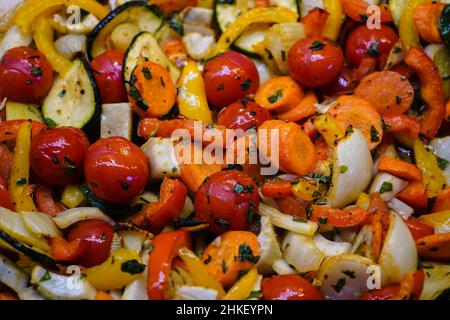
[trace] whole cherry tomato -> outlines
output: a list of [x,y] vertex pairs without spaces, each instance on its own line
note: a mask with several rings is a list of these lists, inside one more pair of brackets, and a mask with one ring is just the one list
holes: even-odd
[[344,66],[336,77],[329,83],[325,86],[320,88],[318,92],[322,95],[325,99],[335,97],[346,94],[352,93],[356,87],[357,87],[358,83],[352,73],[348,68]]
[[147,184],[149,176],[149,162],[147,157],[143,151],[133,143],[122,137],[110,137],[99,140],[89,148],[86,157],[84,168],[85,178],[90,189],[101,199],[114,203],[118,203],[128,201],[140,193]]
[[416,219],[411,217],[406,222],[409,229],[415,241],[416,240],[434,234],[434,228],[417,220]]
[[70,242],[80,239],[84,240],[89,243],[89,246],[82,256],[76,261],[85,267],[91,267],[103,263],[108,257],[110,253],[112,240],[113,239],[114,231],[113,227],[107,222],[100,220],[86,220],[78,223],[70,230],[67,236],[67,240]]
[[257,127],[263,123],[264,121],[272,119],[272,117],[269,111],[258,104],[252,101],[242,99],[235,102],[221,110],[218,117],[217,123],[223,125],[229,129],[242,129],[244,132],[253,126]]
[[31,145],[30,158],[31,166],[38,177],[44,182],[50,185],[57,185],[61,186],[77,182],[82,177],[84,161],[89,146],[89,142],[85,134],[80,129],[72,127],[61,127],[53,129],[41,131],[33,140]]
[[109,50],[94,58],[91,64],[95,78],[99,88],[101,97],[103,103],[115,103],[128,102],[128,98],[126,92],[123,82],[122,71],[122,67],[124,58],[124,54],[122,51],[114,50]]
[[250,59],[243,55],[233,51],[229,51],[212,59],[205,65],[203,73],[205,80],[205,85],[208,102],[212,105],[219,111],[224,107],[249,94],[255,93],[259,86],[259,75],[256,66]]
[[6,51],[0,61],[0,98],[7,98],[12,101],[24,103],[37,103],[45,97],[51,89],[53,82],[53,68],[43,53],[29,47],[17,47]]
[[345,53],[347,61],[351,66],[357,67],[363,58],[373,57],[378,59],[378,62],[385,62],[391,50],[398,40],[398,36],[394,30],[385,25],[381,25],[381,28],[370,29],[365,25],[361,25],[355,29],[350,33],[346,43]]
[[301,277],[297,275],[280,275],[278,276],[274,276],[271,278],[264,281],[262,285],[263,300],[322,300],[323,298],[321,294],[318,289],[306,280]]
[[12,204],[10,195],[8,191],[6,182],[0,175],[0,207],[3,207],[12,210],[14,210],[14,208]]
[[305,87],[314,88],[323,86],[331,82],[339,73],[343,65],[343,54],[342,50],[337,43],[328,41],[319,37],[313,37],[299,40],[291,48],[288,55],[288,66],[292,77]]
[[399,291],[400,287],[398,284],[391,284],[379,289],[372,290],[363,294],[359,299],[360,300],[389,300],[393,298]]
[[250,177],[246,174],[236,170],[228,170],[215,173],[205,180],[197,192],[194,201],[196,217],[199,221],[208,223],[210,227],[210,231],[217,234],[232,230],[248,230],[252,220],[252,214],[258,210],[259,204],[259,199],[257,186]]

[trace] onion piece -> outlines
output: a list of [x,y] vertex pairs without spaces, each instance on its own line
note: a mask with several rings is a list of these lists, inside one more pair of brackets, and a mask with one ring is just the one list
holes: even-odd
[[56,49],[60,54],[68,59],[72,59],[77,53],[82,53],[86,52],[86,44],[87,38],[85,35],[75,34],[69,34],[61,37],[56,40],[54,44]]
[[263,274],[267,274],[272,272],[272,267],[275,261],[282,258],[281,250],[280,249],[272,223],[268,217],[262,216],[260,220],[260,226],[261,224],[260,232],[258,236],[258,241],[260,245],[260,257],[256,265],[258,272]]
[[46,236],[51,237],[55,237],[62,236],[62,233],[50,216],[43,213],[37,212],[19,212],[27,228],[33,233],[39,237]]
[[352,246],[350,243],[344,242],[337,242],[331,241],[327,239],[319,233],[315,233],[317,234],[314,237],[314,241],[316,246],[320,251],[324,253],[326,257],[334,256],[350,252]]
[[29,280],[27,274],[18,267],[10,260],[6,257],[0,254],[0,282],[4,284],[16,292],[18,292],[26,288]]
[[297,272],[290,266],[288,262],[287,262],[283,259],[279,259],[274,262],[272,266],[273,270],[279,275],[283,275],[296,274]]
[[64,211],[60,213],[55,217],[53,217],[54,222],[62,229],[65,229],[71,225],[80,221],[94,219],[106,221],[112,225],[116,225],[114,221],[97,208],[91,207],[79,207]]
[[[385,172],[382,172],[377,174],[373,180],[369,190],[369,194],[379,192],[381,197],[385,201],[387,202],[391,200],[408,185],[408,182]],[[391,190],[392,191],[386,191]]]
[[367,283],[369,276],[368,267],[374,264],[372,260],[358,255],[350,254],[343,254],[336,256],[330,257],[326,259],[321,266],[319,271],[318,278],[322,285],[320,289],[325,299],[336,300],[350,300],[358,298],[361,295],[369,290]]
[[396,198],[393,198],[392,200],[387,203],[387,207],[389,208],[402,217],[405,221],[414,213],[414,209],[402,201]]
[[379,264],[381,268],[382,285],[393,283],[400,283],[403,277],[406,273],[415,271],[417,267],[418,256],[415,242],[408,227],[401,217],[397,214],[392,212],[390,214],[390,226],[386,236],[379,260]]
[[194,286],[182,285],[184,286],[178,286],[176,289],[175,296],[175,300],[217,300],[218,294],[219,293],[215,290],[202,287]]
[[[447,136],[447,137],[435,139],[432,140],[430,145],[431,145],[434,151],[435,155],[439,157],[448,161],[450,161],[450,136]],[[447,185],[450,185],[450,165],[447,165],[443,173],[445,177]]]
[[371,246],[373,233],[372,227],[369,225],[364,225],[359,232],[354,242],[353,243],[350,253],[354,254],[355,253],[359,250],[361,246],[365,245],[367,246]]
[[317,271],[325,257],[324,253],[319,250],[315,244],[313,238],[291,232],[288,232],[284,237],[282,242],[281,247],[285,260],[291,265],[299,272]]
[[342,208],[356,201],[360,193],[366,189],[370,182],[372,175],[373,160],[367,143],[361,131],[354,129],[350,136],[342,139],[339,143],[336,148],[334,164],[334,169],[331,187],[327,194],[328,204],[334,208]]
[[282,213],[278,210],[263,203],[260,203],[259,208],[259,213],[263,216],[269,217],[273,225],[296,233],[308,236],[313,236],[316,231],[317,231],[318,227],[317,223],[310,221],[305,220],[301,221],[295,217]]
[[31,287],[27,287],[18,291],[17,294],[20,300],[44,300],[44,298],[37,292],[35,288]]
[[450,265],[441,263],[431,262],[422,262],[422,267],[424,271],[425,275],[423,288],[419,300],[433,300],[437,298],[442,292],[450,287]]
[[23,35],[20,30],[16,25],[13,25],[0,39],[1,39],[0,44],[0,58],[3,56],[6,51],[14,47],[27,46],[32,42],[32,37],[28,35]]

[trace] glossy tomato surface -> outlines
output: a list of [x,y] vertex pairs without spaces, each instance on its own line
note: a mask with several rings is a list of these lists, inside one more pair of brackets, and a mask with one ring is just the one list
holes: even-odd
[[0,207],[4,207],[11,210],[14,210],[14,208],[12,204],[10,195],[8,191],[7,185],[5,180],[0,176]]
[[86,220],[78,223],[70,230],[67,236],[67,240],[70,242],[78,239],[82,239],[88,242],[88,248],[80,258],[76,261],[85,267],[91,267],[103,263],[109,256],[111,249],[111,245],[114,233],[113,227],[107,222],[99,220]]
[[100,91],[101,98],[103,103],[115,103],[128,102],[128,98],[126,92],[123,82],[122,70],[122,66],[124,58],[124,52],[117,50],[109,50],[93,59],[91,66]]
[[205,85],[208,102],[219,111],[224,107],[249,94],[255,93],[259,86],[259,75],[255,64],[247,57],[239,53],[233,51],[229,51],[212,59],[205,65],[203,73],[205,81]]
[[317,288],[303,278],[297,275],[278,275],[280,276],[275,276],[263,282],[262,287],[263,299],[266,300],[322,300],[323,298]]
[[0,99],[7,98],[12,101],[24,103],[38,103],[47,95],[51,88],[53,83],[53,68],[43,53],[29,47],[17,47],[6,51],[0,61]]
[[348,63],[352,66],[357,67],[361,63],[362,59],[371,57],[377,59],[379,63],[385,63],[390,52],[398,40],[398,36],[393,29],[385,25],[381,25],[381,28],[370,29],[365,25],[361,25],[352,31],[349,35],[346,43],[345,54]]
[[196,217],[199,221],[208,223],[212,232],[218,234],[232,230],[248,230],[252,220],[253,213],[256,212],[259,206],[259,198],[257,186],[250,177],[246,174],[236,170],[230,170],[216,173],[207,178],[196,193],[194,202]]
[[41,131],[33,140],[31,146],[30,158],[31,166],[36,175],[44,182],[50,185],[58,185],[62,186],[79,181],[83,173],[84,160],[89,146],[89,142],[84,132],[77,128],[71,127],[61,127],[53,129]]
[[143,151],[133,143],[122,137],[111,137],[99,140],[89,148],[85,161],[84,170],[86,181],[90,189],[100,198],[108,202],[117,203],[125,202],[142,192],[147,184],[149,176],[149,160]]
[[337,43],[328,41],[319,37],[315,37],[298,40],[292,47],[289,52],[288,59],[288,65],[291,76],[304,87],[315,88],[323,86],[331,82],[339,73],[343,65],[343,54],[342,50]]
[[259,127],[264,121],[272,119],[271,113],[267,110],[256,103],[252,101],[242,99],[235,102],[221,110],[218,117],[217,123],[223,125],[229,129],[241,129],[245,131],[253,127]]

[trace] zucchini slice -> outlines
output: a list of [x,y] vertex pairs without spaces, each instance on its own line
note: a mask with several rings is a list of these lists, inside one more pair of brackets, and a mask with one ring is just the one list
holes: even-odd
[[166,68],[169,72],[175,84],[180,76],[180,71],[167,57],[159,45],[155,37],[150,32],[143,32],[137,35],[136,35],[127,51],[125,55],[123,70],[123,77],[127,91],[128,92],[130,88],[129,86],[129,82],[136,67],[146,61],[149,61],[157,63]]
[[64,76],[58,76],[55,81],[51,90],[43,102],[42,110],[45,121],[58,126],[62,125],[88,129],[94,126],[99,122],[101,109],[101,105],[99,91],[91,70],[88,64],[85,60],[75,60],[71,70]]
[[124,23],[130,23],[136,26],[141,31],[145,31],[153,33],[161,27],[163,21],[163,17],[161,12],[158,7],[147,5],[147,1],[129,1],[118,7],[109,14],[101,21],[98,24],[88,36],[87,47],[88,57],[91,59],[107,51],[107,45],[106,47],[108,37],[116,27]]
[[440,17],[439,22],[439,29],[441,37],[448,50],[450,50],[450,4],[449,4],[447,5],[446,5]]
[[6,121],[13,120],[32,120],[40,122],[43,122],[42,114],[36,105],[18,103],[10,101],[6,101]]

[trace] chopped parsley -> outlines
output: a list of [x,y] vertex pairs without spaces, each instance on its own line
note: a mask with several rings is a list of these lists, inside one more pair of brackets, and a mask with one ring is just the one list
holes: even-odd
[[142,69],[142,73],[143,73],[145,78],[149,80],[153,79],[152,78],[152,74],[149,68],[147,67],[143,67]]
[[212,258],[209,254],[208,257],[202,262],[206,265],[209,264],[211,262]]
[[283,96],[283,95],[281,90],[277,90],[273,95],[269,96],[267,100],[268,100],[268,102],[272,103],[272,104],[276,102],[282,98]]
[[33,77],[38,77],[42,76],[43,72],[41,68],[37,67],[33,67],[31,70],[31,75],[35,76]]
[[342,290],[346,283],[346,282],[345,278],[340,278],[335,285],[332,285],[332,286],[336,292],[337,293],[338,293]]
[[225,228],[228,228],[230,226],[230,222],[226,221],[228,220],[222,219],[217,219],[216,218],[215,223]]
[[121,271],[124,272],[128,273],[132,275],[137,274],[143,273],[146,267],[145,265],[140,263],[135,259],[131,260],[129,260],[121,264]]
[[22,186],[26,184],[27,183],[27,179],[22,177],[23,178],[19,178],[16,182],[17,187],[18,186]]
[[262,291],[260,290],[256,291],[251,291],[248,297],[246,298],[249,299],[261,299],[262,297]]
[[380,136],[378,132],[374,126],[372,125],[370,129],[371,142],[376,142],[380,141]]
[[381,43],[380,41],[376,41],[370,44],[368,49],[367,50],[367,54],[375,58],[379,57],[380,53],[379,51],[379,47]]
[[386,182],[383,182],[381,186],[379,191],[381,195],[382,194],[388,192],[393,191],[393,184],[390,182],[384,181]]
[[234,193],[238,194],[243,193],[252,193],[254,190],[253,186],[249,185],[250,186],[243,186],[241,183],[237,182],[231,191]]
[[313,42],[309,48],[310,49],[314,51],[317,51],[323,49],[326,45],[326,44],[320,41],[317,41],[317,40]]
[[328,220],[327,221],[327,217],[317,217],[317,219],[319,223],[324,225],[327,224]]
[[52,157],[52,162],[56,164],[60,163],[59,162],[58,158],[55,156]]
[[312,208],[308,205],[305,209],[307,218],[309,219],[312,215]]
[[352,279],[356,278],[355,277],[355,272],[350,270],[345,270],[341,272],[343,273],[343,274],[351,278]]
[[295,216],[291,218],[294,220],[292,221],[305,223],[308,221],[304,218],[298,217]]
[[249,261],[255,263],[259,260],[259,256],[255,256],[254,257],[253,252],[247,243],[244,243],[239,246],[238,255],[236,258],[237,260],[242,261]]
[[129,183],[124,182],[120,182],[122,189],[127,190],[129,189],[130,185]]
[[396,98],[396,104],[400,104],[402,102],[402,98],[401,97],[397,95]]
[[443,171],[445,171],[450,163],[448,160],[441,158],[436,156],[437,163],[439,168]]
[[339,172],[342,174],[348,171],[348,166],[346,165],[341,165],[339,168]]
[[391,127],[390,125],[386,124],[384,120],[382,118],[382,126],[383,132],[384,132],[388,131]]
[[243,91],[247,91],[251,86],[252,82],[250,79],[248,79],[246,80],[241,83],[241,87]]
[[51,279],[51,276],[49,272],[47,270],[44,275],[40,278],[39,282],[42,282],[47,281]]
[[217,91],[220,91],[224,89],[224,83],[220,83],[218,87],[217,86]]
[[45,118],[44,121],[45,125],[51,129],[55,128],[57,125],[55,121],[53,119],[49,118]]

